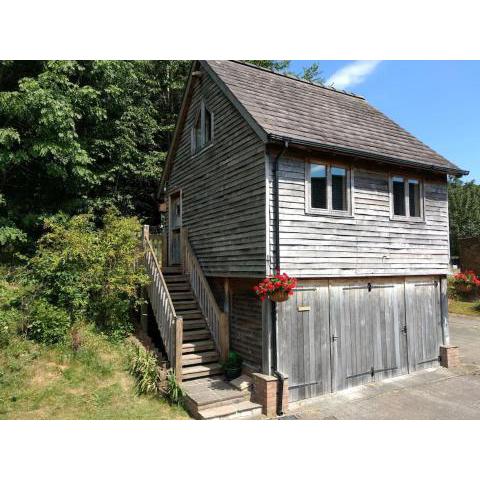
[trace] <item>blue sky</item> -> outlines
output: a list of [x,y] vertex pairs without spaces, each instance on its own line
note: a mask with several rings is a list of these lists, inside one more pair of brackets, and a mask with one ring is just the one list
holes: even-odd
[[[400,61],[364,62],[319,60],[322,73],[328,84],[333,80],[334,86],[362,95],[373,105],[432,148],[463,169],[470,171],[470,176],[463,179],[474,179],[480,184],[480,61]],[[289,68],[296,72],[302,72],[302,67],[311,65],[312,61],[292,61]]]

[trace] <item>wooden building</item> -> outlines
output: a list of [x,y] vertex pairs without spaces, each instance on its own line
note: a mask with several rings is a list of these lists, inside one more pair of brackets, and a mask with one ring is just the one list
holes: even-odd
[[[448,317],[446,305],[446,277],[449,266],[449,241],[447,175],[459,176],[466,173],[429,148],[360,97],[235,61],[198,61],[193,64],[173,142],[161,183],[167,208],[166,242],[159,281],[163,300],[153,308],[173,326],[175,316],[183,318],[183,333],[164,330],[179,376],[183,381],[222,372],[219,362],[231,349],[240,353],[248,370],[285,379],[290,402],[438,365],[441,344],[448,345]],[[251,287],[277,268],[300,280],[294,296],[284,303],[260,302]]]

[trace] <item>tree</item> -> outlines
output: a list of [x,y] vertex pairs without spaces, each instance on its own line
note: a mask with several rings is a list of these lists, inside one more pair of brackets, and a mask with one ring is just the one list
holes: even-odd
[[480,236],[480,186],[473,181],[465,182],[455,178],[450,180],[448,186],[449,210],[450,233],[451,253],[458,256],[458,239],[469,237]]
[[92,210],[100,213],[114,206],[125,215],[135,214],[152,222],[157,212],[155,194],[175,124],[190,63],[186,61],[73,61],[17,62],[0,62],[0,201],[0,239],[21,235],[22,231],[38,233],[44,217],[62,211],[70,215]]

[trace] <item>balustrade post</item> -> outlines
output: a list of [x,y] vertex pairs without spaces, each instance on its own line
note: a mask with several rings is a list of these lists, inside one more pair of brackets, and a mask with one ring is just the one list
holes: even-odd
[[219,330],[220,330],[219,334],[220,354],[222,362],[226,362],[228,357],[229,347],[229,332],[228,317],[226,313],[222,312],[220,316],[219,323]]
[[175,322],[175,363],[174,367],[176,379],[179,384],[182,380],[182,363],[183,329],[183,317],[176,317]]
[[142,237],[144,244],[146,240],[149,240],[149,225],[143,225],[143,239]]

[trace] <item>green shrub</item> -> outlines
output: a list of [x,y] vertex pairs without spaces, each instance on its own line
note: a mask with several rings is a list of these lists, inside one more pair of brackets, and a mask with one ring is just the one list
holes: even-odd
[[124,337],[132,328],[131,313],[138,303],[138,287],[146,284],[148,278],[139,266],[142,253],[139,248],[139,239],[140,225],[137,219],[120,217],[117,213],[110,211],[104,216],[99,226],[95,224],[93,216],[85,214],[72,217],[57,216],[46,221],[45,226],[47,231],[38,242],[36,254],[29,260],[24,272],[24,281],[33,285],[35,296],[57,307],[68,314],[71,324],[80,321],[93,321],[101,329],[114,338]]
[[28,337],[46,344],[52,344],[60,342],[64,340],[71,326],[71,322],[70,317],[66,311],[49,303],[44,299],[37,299],[30,304],[29,313],[29,320],[27,328],[27,333]]
[[129,373],[135,377],[136,390],[139,395],[144,394],[158,394],[160,391],[160,376],[156,358],[154,354],[148,351],[143,346],[137,345],[133,345],[129,361]]
[[176,404],[181,405],[183,402],[185,394],[181,386],[177,381],[174,370],[170,369],[167,373],[166,382],[166,388],[165,395],[170,404]]

